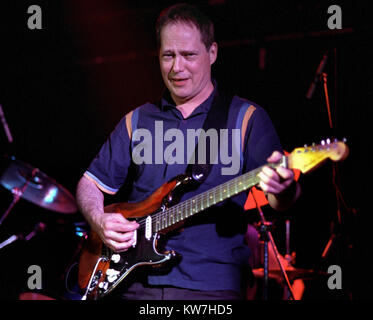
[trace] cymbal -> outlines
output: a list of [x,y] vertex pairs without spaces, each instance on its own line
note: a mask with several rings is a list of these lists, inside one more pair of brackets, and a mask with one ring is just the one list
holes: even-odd
[[21,195],[21,197],[37,205],[52,211],[69,214],[77,212],[77,208],[75,199],[68,190],[59,184],[53,179],[49,177],[38,169],[26,163],[11,157],[8,166],[0,177],[0,182],[2,186],[11,191],[14,191],[15,189],[22,190],[28,182],[28,184]]
[[[288,277],[290,281],[297,279],[304,279],[302,280],[310,279],[314,279],[320,276],[323,276],[327,274],[325,272],[317,271],[310,269],[290,268],[286,268],[285,270]],[[281,280],[283,279],[283,275],[281,271],[281,269],[269,269],[268,274],[268,278],[271,279],[277,280]],[[264,269],[262,268],[257,268],[252,270],[255,277],[259,278],[263,278],[264,276]]]

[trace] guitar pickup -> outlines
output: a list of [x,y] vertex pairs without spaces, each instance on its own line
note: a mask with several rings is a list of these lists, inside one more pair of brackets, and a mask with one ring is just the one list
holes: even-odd
[[152,236],[152,219],[150,215],[146,218],[145,229],[145,238],[148,240],[150,240]]

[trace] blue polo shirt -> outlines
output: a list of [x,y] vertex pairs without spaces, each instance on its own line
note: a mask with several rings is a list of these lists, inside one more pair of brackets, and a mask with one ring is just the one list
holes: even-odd
[[[147,198],[160,186],[174,177],[185,172],[188,164],[188,132],[202,128],[217,89],[216,83],[215,89],[208,99],[198,106],[188,118],[184,119],[181,113],[167,95],[163,97],[160,104],[147,103],[133,110],[131,123],[132,131],[132,139],[130,139],[126,117],[122,118],[85,173],[102,191],[113,194],[123,186],[130,169],[133,177],[132,187],[128,198],[130,202],[138,202]],[[241,276],[243,268],[247,267],[250,252],[248,247],[244,242],[244,235],[246,230],[244,206],[247,194],[241,193],[190,218],[184,225],[182,231],[168,236],[166,248],[174,250],[182,256],[182,260],[166,274],[148,276],[148,283],[154,285],[166,285],[199,290],[241,290]],[[282,151],[278,136],[265,110],[250,101],[234,96],[229,111],[227,124],[228,134],[219,140],[218,148],[225,149],[231,157],[238,157],[230,163],[219,156],[218,163],[214,164],[207,180],[196,189],[183,195],[181,201],[203,192],[264,164],[274,150]],[[249,120],[243,143],[243,152],[241,137],[235,133],[241,130],[244,116],[250,105],[254,106],[255,110]],[[161,128],[165,134],[169,129],[178,129],[179,136],[171,138],[159,134]],[[143,159],[147,158],[146,163],[134,164],[132,152],[140,149],[138,155]],[[136,137],[136,131],[150,133],[151,139],[146,140],[144,136]],[[167,147],[173,149],[168,159],[163,158],[167,153]],[[174,150],[176,138],[178,149]]]

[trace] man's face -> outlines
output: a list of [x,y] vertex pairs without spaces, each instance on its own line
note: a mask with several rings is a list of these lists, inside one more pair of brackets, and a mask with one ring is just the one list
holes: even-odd
[[181,22],[176,23],[170,23],[163,27],[161,34],[161,44],[159,54],[160,67],[163,79],[173,98],[176,104],[181,104],[186,102],[193,98],[197,98],[205,93],[211,83],[211,65],[216,60],[217,50],[217,46],[214,42],[208,51],[201,39],[200,33],[195,25]]

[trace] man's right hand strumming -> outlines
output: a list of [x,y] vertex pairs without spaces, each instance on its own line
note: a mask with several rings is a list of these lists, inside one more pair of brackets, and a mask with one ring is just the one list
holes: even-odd
[[90,180],[83,176],[79,182],[77,188],[76,198],[78,206],[80,210],[93,230],[97,233],[105,245],[116,252],[122,252],[127,250],[135,243],[134,232],[140,225],[135,221],[129,221],[119,213],[104,213],[104,197],[102,191]]

